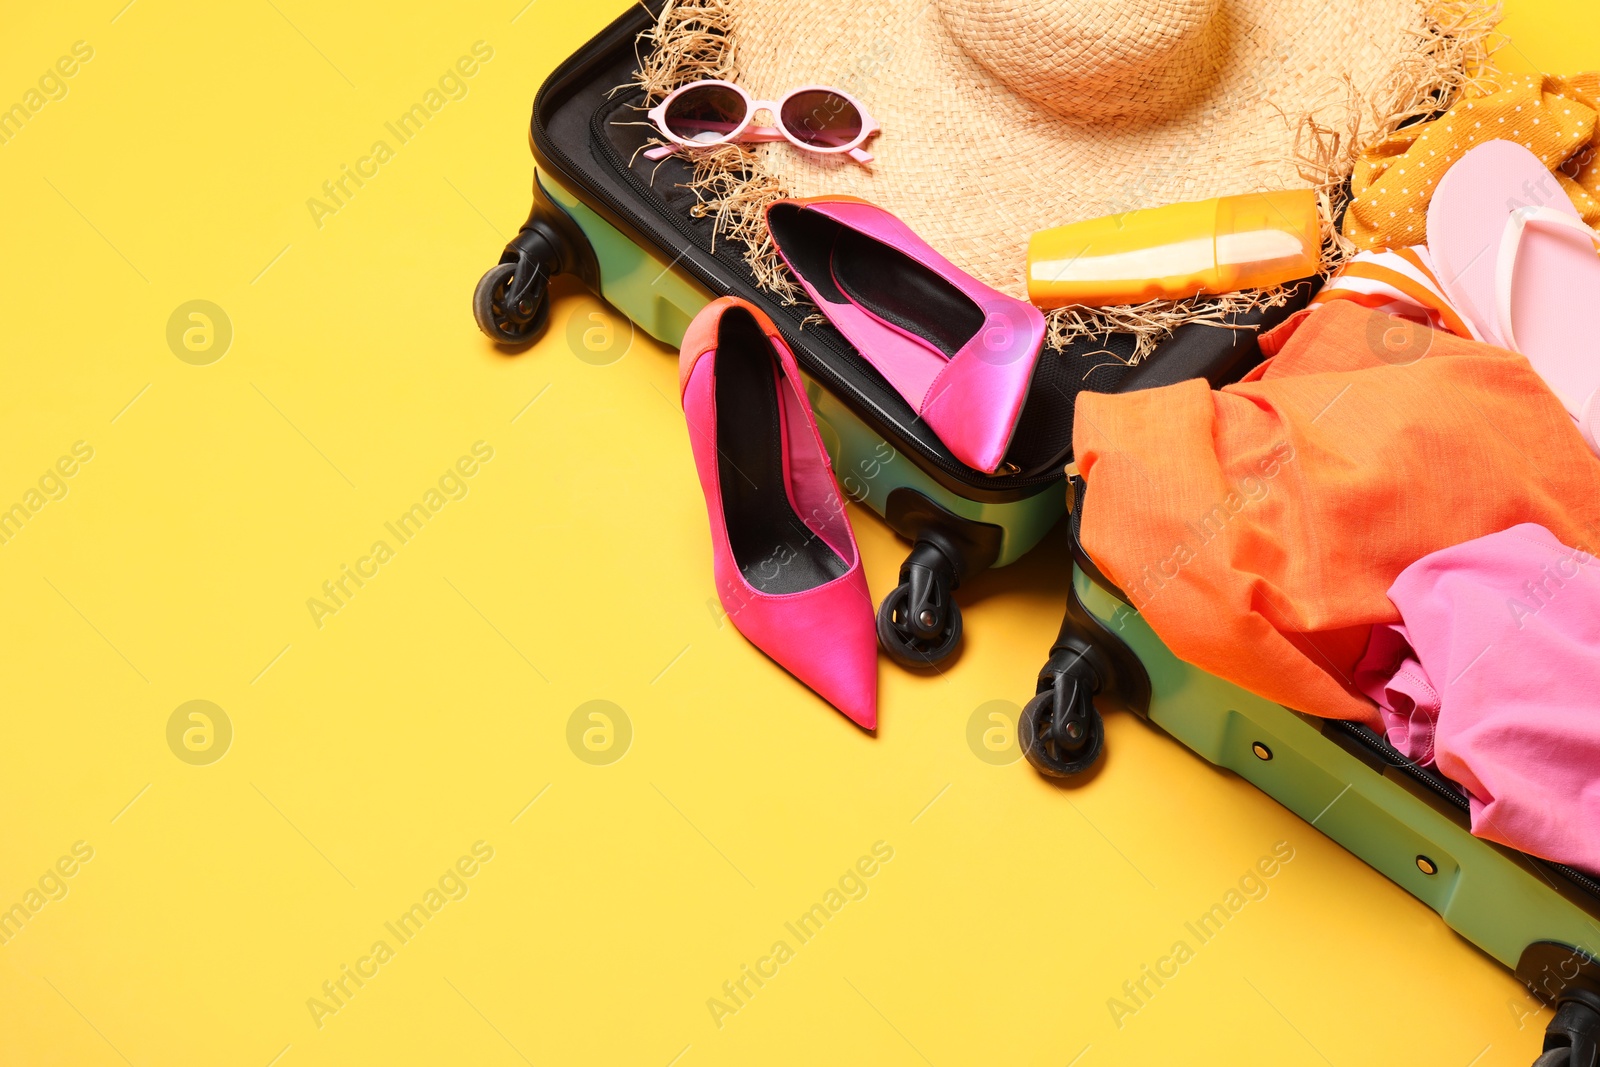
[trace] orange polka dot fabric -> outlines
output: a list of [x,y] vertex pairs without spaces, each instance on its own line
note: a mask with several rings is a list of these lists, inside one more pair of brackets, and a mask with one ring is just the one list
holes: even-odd
[[1406,127],[1366,151],[1357,159],[1351,179],[1352,197],[1343,222],[1344,234],[1363,250],[1412,246],[1426,241],[1426,212],[1439,179],[1467,150],[1484,141],[1500,139],[1522,144],[1550,168],[1587,225],[1600,225],[1600,72],[1570,76],[1508,75],[1489,91],[1466,95],[1439,119]]

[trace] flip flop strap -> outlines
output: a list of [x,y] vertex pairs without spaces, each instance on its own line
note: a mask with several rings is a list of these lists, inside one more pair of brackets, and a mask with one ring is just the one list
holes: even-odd
[[1570,230],[1586,237],[1600,250],[1600,234],[1575,217],[1550,207],[1538,206],[1525,206],[1514,209],[1508,217],[1498,254],[1495,290],[1499,329],[1506,347],[1514,351],[1520,351],[1513,332],[1512,315],[1512,288],[1516,263],[1526,228],[1531,225],[1542,228]]

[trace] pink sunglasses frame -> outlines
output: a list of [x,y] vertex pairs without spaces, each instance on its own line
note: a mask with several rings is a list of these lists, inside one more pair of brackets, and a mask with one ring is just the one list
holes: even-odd
[[[658,160],[683,148],[706,148],[731,143],[759,143],[786,140],[798,149],[819,154],[848,154],[860,164],[870,163],[874,157],[860,146],[882,129],[860,101],[848,93],[835,87],[822,85],[807,85],[792,89],[777,101],[755,99],[736,83],[715,79],[705,79],[686,84],[674,90],[647,113],[659,132],[672,143],[647,150],[644,154],[647,159]],[[836,95],[855,107],[862,120],[862,132],[848,144],[835,147],[820,147],[800,141],[783,126],[782,107],[794,95],[810,91],[818,91]],[[721,86],[734,90],[746,103],[746,112],[743,121],[729,134],[714,141],[692,141],[673,134],[666,126],[666,111],[672,102],[687,91],[705,86]],[[776,126],[751,126],[756,114],[762,110],[769,111]]]

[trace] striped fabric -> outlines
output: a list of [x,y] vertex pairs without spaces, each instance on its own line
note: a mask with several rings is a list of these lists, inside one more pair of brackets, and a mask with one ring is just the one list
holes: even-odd
[[1447,300],[1436,278],[1426,246],[1418,246],[1363,252],[1351,258],[1327,283],[1311,303],[1315,306],[1337,300],[1346,300],[1468,339],[1482,341],[1482,337]]

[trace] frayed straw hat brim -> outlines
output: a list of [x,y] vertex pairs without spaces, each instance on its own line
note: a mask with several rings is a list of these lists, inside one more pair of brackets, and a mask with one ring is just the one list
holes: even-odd
[[[881,125],[870,166],[773,145],[715,153],[697,169],[722,213],[738,216],[752,207],[745,195],[857,195],[893,212],[958,265],[1000,290],[1024,297],[1026,247],[1031,232],[1083,219],[1168,203],[1262,190],[1333,185],[1347,173],[1359,144],[1378,139],[1405,117],[1438,105],[1459,90],[1493,20],[1472,0],[1425,4],[1418,0],[895,0],[671,0],[655,35],[669,48],[641,73],[645,87],[659,93],[707,58],[758,98],[776,98],[797,85],[832,84],[859,98]],[[724,220],[750,241],[754,261],[770,255],[749,215]],[[1190,20],[1191,41],[1177,48],[1159,39],[1163,20]],[[1162,308],[1151,312],[1167,328],[1193,310]],[[1328,214],[1338,210],[1337,192],[1324,199]],[[706,46],[707,30],[720,41],[721,53]],[[1309,151],[1307,131],[1325,135]],[[1308,154],[1324,157],[1308,169]]]

